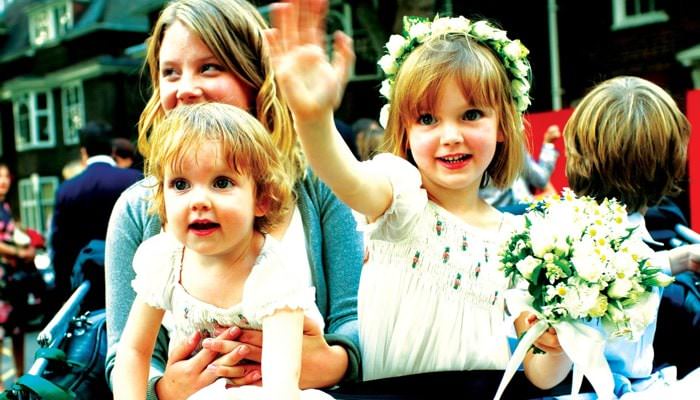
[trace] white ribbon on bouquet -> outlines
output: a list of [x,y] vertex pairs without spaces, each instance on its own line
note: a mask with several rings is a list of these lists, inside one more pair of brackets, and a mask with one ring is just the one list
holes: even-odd
[[543,316],[534,310],[529,302],[519,289],[511,289],[505,294],[509,309],[515,312],[514,315],[518,315],[523,311],[529,311],[537,315],[539,321],[529,329],[519,342],[508,363],[494,399],[499,400],[505,389],[535,341],[551,326],[556,330],[559,342],[563,350],[573,362],[572,396],[577,396],[584,376],[589,380],[599,400],[614,399],[614,383],[612,373],[604,355],[605,339],[599,331],[581,322],[573,320],[554,322],[546,321]]

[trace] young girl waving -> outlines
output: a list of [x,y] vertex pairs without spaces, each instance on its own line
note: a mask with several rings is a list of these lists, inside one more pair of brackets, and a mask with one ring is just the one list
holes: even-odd
[[[321,392],[313,390],[301,393],[298,388],[301,357],[302,326],[305,314],[322,327],[324,321],[314,303],[314,289],[304,282],[278,251],[279,243],[264,233],[279,222],[292,203],[291,187],[269,134],[256,119],[239,108],[217,102],[174,108],[152,134],[152,149],[146,161],[146,171],[157,181],[153,208],[167,227],[167,232],[152,237],[139,246],[133,263],[137,274],[132,284],[137,294],[119,346],[114,374],[115,398],[145,398],[149,361],[165,310],[172,312],[172,341],[185,340],[198,331],[204,337],[212,337],[218,327],[238,326],[242,328],[263,330],[262,370],[265,377],[263,388],[253,386],[229,389],[240,397],[299,399],[304,398],[331,398]],[[227,387],[223,379],[199,393],[200,398],[219,398]]]
[[[369,256],[362,272],[358,301],[364,380],[441,370],[504,369],[509,358],[508,325],[502,294],[509,284],[498,266],[497,255],[500,244],[514,224],[514,217],[497,211],[478,196],[478,188],[491,179],[499,186],[508,186],[519,172],[523,154],[523,113],[528,104],[529,66],[526,59],[527,49],[484,21],[475,22],[462,18],[436,18],[433,22],[407,19],[404,36],[393,35],[387,46],[390,53],[379,62],[388,76],[381,91],[392,102],[383,115],[390,154],[381,154],[365,164],[355,160],[332,125],[333,95],[341,81],[324,54],[322,24],[326,7],[325,1],[306,1],[301,7],[294,1],[275,5],[272,9],[273,30],[267,32],[277,79],[292,109],[302,144],[311,166],[341,199],[360,214]],[[537,343],[547,354],[527,356],[525,363],[526,374],[537,387],[550,387],[562,380],[571,365],[553,333],[546,332]],[[521,314],[515,324],[519,332],[533,324],[533,317]]]

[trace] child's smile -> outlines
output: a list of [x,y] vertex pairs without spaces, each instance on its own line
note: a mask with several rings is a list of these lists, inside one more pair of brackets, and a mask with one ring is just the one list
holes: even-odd
[[475,106],[463,95],[454,77],[445,81],[436,98],[436,102],[429,112],[422,112],[415,122],[408,127],[409,144],[412,155],[423,178],[423,185],[431,195],[439,198],[441,192],[455,194],[454,191],[472,190],[477,191],[481,178],[494,156],[497,142],[503,138],[499,130],[497,112],[493,108]]
[[438,160],[443,163],[444,167],[450,169],[460,169],[464,167],[472,158],[472,154],[451,154],[446,156],[438,157]]

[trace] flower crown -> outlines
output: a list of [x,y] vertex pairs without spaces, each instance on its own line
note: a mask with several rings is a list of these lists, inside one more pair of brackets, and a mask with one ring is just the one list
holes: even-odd
[[404,16],[403,21],[403,35],[392,35],[386,45],[387,53],[377,62],[387,76],[381,85],[380,92],[389,102],[383,106],[380,115],[380,123],[386,127],[391,96],[391,90],[395,82],[396,74],[405,60],[413,50],[425,42],[431,37],[452,33],[464,33],[471,38],[493,50],[503,64],[511,81],[511,95],[518,111],[522,114],[532,102],[529,97],[530,83],[530,67],[527,57],[529,50],[518,40],[510,40],[506,35],[506,31],[494,27],[485,20],[473,22],[462,16],[452,18],[436,16],[432,22],[427,18],[410,16]]

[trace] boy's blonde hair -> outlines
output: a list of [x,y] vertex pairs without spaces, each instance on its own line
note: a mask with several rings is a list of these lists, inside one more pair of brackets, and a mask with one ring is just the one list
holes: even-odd
[[164,177],[166,171],[182,172],[182,162],[186,154],[196,153],[202,144],[213,141],[220,145],[221,153],[231,168],[239,174],[248,176],[254,181],[256,203],[267,205],[267,211],[264,216],[255,218],[254,228],[261,232],[267,232],[271,227],[280,222],[290,209],[293,198],[292,189],[279,153],[265,128],[251,115],[236,107],[220,103],[204,103],[193,105],[183,105],[169,112],[164,120],[155,127],[150,138],[152,146],[149,157],[145,159],[145,167],[147,174],[155,177],[157,184],[153,199],[152,210],[156,212],[165,224],[166,218],[164,196]]
[[140,152],[147,158],[151,147],[149,136],[151,132],[166,115],[160,104],[159,69],[159,55],[165,32],[174,22],[179,22],[202,40],[219,62],[253,90],[254,96],[254,110],[250,110],[271,134],[274,142],[282,155],[282,161],[293,183],[303,177],[306,166],[294,129],[290,110],[277,89],[269,59],[269,53],[263,39],[263,31],[267,26],[263,18],[251,4],[244,0],[177,0],[168,4],[161,13],[147,42],[146,63],[149,69],[152,87],[152,94],[140,117],[138,125],[139,134],[138,145]]
[[623,76],[608,80],[595,87],[578,105],[566,125],[563,132],[567,157],[566,170],[570,188],[579,195],[587,195],[598,199],[614,197],[626,205],[629,212],[644,211],[648,207],[658,204],[662,196],[679,194],[680,190],[679,183],[685,175],[690,126],[687,119],[669,94],[653,83],[638,77]]
[[[476,107],[490,107],[496,111],[499,123],[498,129],[503,133],[504,141],[499,142],[493,159],[487,168],[486,174],[497,187],[508,187],[521,171],[524,158],[523,151],[525,144],[521,113],[517,110],[511,94],[511,83],[502,62],[490,49],[464,34],[458,33],[449,33],[445,35],[433,36],[410,53],[397,72],[391,95],[392,100],[385,132],[387,143],[386,151],[410,160],[407,127],[416,121],[421,113],[431,112],[437,102],[437,97],[441,90],[458,90]],[[457,87],[449,88],[444,84],[452,77],[457,83]]]

